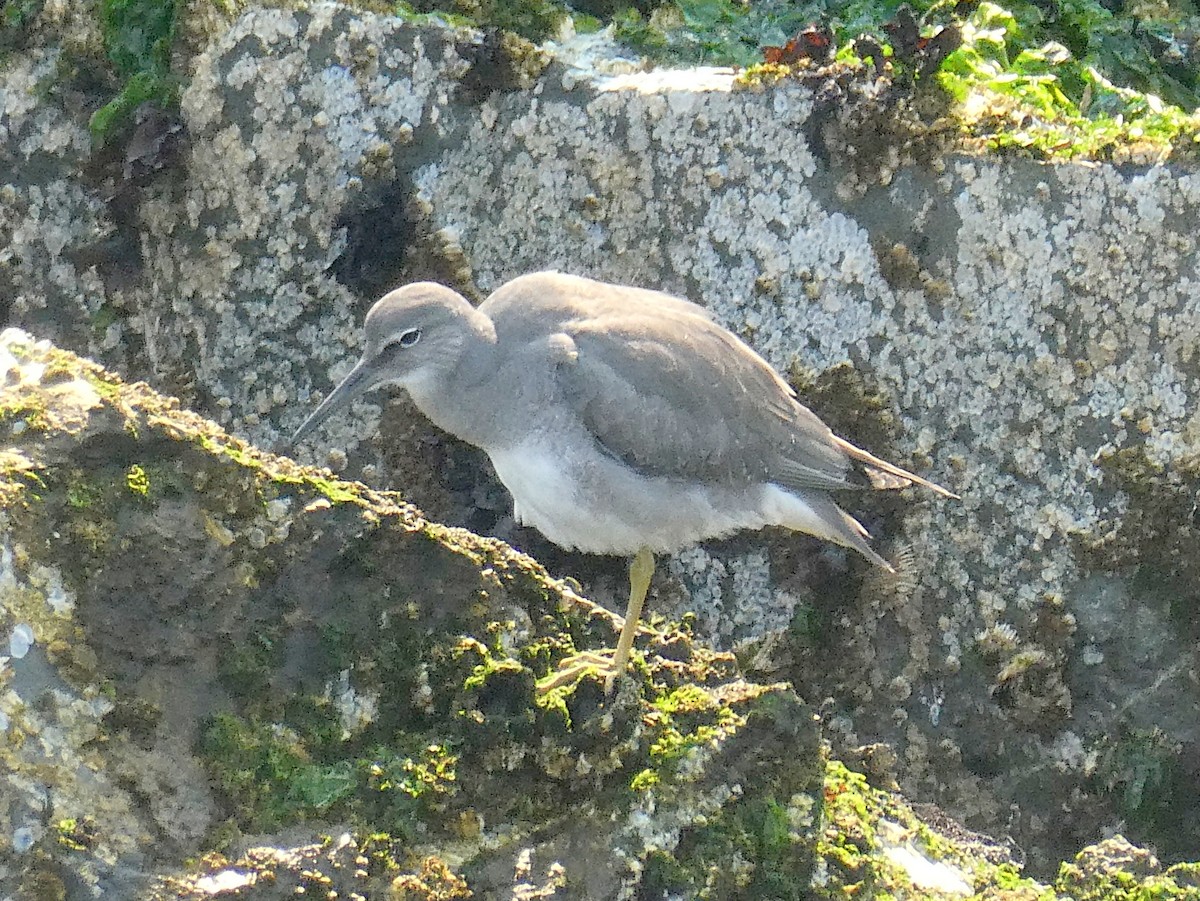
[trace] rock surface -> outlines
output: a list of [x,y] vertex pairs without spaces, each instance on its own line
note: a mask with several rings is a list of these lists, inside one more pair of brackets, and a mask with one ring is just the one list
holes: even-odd
[[[901,567],[901,578],[884,582],[801,537],[749,536],[678,555],[651,605],[673,620],[694,609],[696,630],[772,680],[789,679],[810,699],[826,699],[828,735],[840,749],[883,740],[894,746],[899,785],[990,834],[1012,834],[1043,875],[1085,843],[1125,829],[1172,860],[1196,857],[1197,629],[1200,463],[1199,175],[1173,166],[1054,165],[957,155],[886,103],[875,85],[842,75],[742,89],[723,71],[605,75],[592,66],[481,54],[477,37],[320,2],[301,9],[248,8],[229,23],[204,23],[181,106],[186,139],[175,159],[147,178],[92,167],[84,116],[60,77],[75,50],[99,41],[83,5],[52,4],[42,30],[0,67],[0,287],[13,321],[167,390],[247,439],[269,443],[296,424],[355,356],[361,313],[384,287],[433,276],[478,297],[519,272],[550,267],[676,291],[703,302],[801,386],[812,406],[846,436],[960,491],[962,504],[864,500],[860,512]],[[373,406],[329,426],[323,437],[376,484],[399,487],[437,518],[515,538],[602,600],[620,593],[622,565],[563,556],[509,526],[501,493],[478,455],[423,429],[399,403],[379,421]]]
[[[468,886],[480,897],[498,897],[513,880],[571,888],[563,897],[614,898],[646,883],[650,856],[689,853],[672,879],[739,867],[739,879],[802,881],[811,868],[823,768],[814,717],[785,685],[759,686],[736,679],[731,659],[697,647],[678,629],[652,640],[661,652],[610,700],[591,677],[535,700],[533,683],[573,648],[612,644],[612,619],[500,542],[431,524],[400,500],[254,450],[142,385],[124,385],[97,367],[11,329],[1,337],[4,529],[1,629],[11,648],[0,676],[5,808],[0,813],[0,896],[54,883],[73,897],[130,897],[153,888],[150,876],[212,846],[261,845],[237,837],[297,825],[296,848],[246,854],[278,873],[278,890],[322,862],[344,870],[341,891],[386,887],[414,860],[412,880]],[[367,830],[358,836],[323,842],[341,817]],[[762,860],[755,829],[783,828]],[[232,877],[210,876],[187,884],[200,894]]]
[[597,675],[538,698],[533,683],[573,649],[613,642],[612,619],[500,542],[430,523],[399,499],[256,450],[141,384],[126,384],[100,368],[11,328],[0,334],[0,428],[7,437],[0,459],[0,628],[10,652],[0,670],[0,897],[156,899],[342,897],[410,899],[823,898],[1115,898],[1145,890],[1163,898],[1196,898],[1196,865],[1163,868],[1152,854],[1118,839],[1087,849],[1048,887],[1021,876],[1008,848],[967,831],[933,809],[918,815],[900,799],[825,755],[812,711],[785,685],[757,685],[738,678],[733,658],[707,650],[677,626],[644,638],[648,652],[614,697],[605,698]]

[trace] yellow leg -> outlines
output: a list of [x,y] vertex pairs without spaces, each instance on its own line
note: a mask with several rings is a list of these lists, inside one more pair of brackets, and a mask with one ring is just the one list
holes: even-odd
[[613,679],[623,673],[627,664],[637,632],[644,603],[655,567],[655,560],[652,552],[648,548],[642,547],[630,562],[630,594],[622,630],[612,662],[612,671],[609,678]]
[[575,681],[590,669],[597,669],[604,675],[606,693],[611,694],[617,679],[625,671],[639,627],[641,614],[655,567],[654,555],[650,549],[642,547],[630,562],[630,595],[622,629],[615,652],[609,658],[606,652],[598,653],[584,652],[562,661],[557,671],[538,682],[537,691],[542,694],[562,685]]

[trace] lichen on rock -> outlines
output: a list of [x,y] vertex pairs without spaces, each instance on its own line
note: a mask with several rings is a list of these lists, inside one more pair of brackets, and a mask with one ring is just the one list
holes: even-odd
[[[574,649],[612,642],[613,619],[501,543],[428,522],[398,499],[258,451],[140,384],[127,385],[95,366],[10,329],[0,339],[6,363],[0,426],[10,435],[5,467],[3,621],[20,653],[3,670],[4,779],[11,796],[0,851],[6,866],[28,875],[46,866],[101,887],[147,890],[153,873],[203,849],[248,846],[239,836],[347,824],[357,837],[272,858],[283,874],[287,859],[363,854],[372,834],[387,833],[388,854],[406,861],[454,854],[454,873],[413,865],[410,888],[439,881],[486,893],[522,867],[600,882],[606,895],[639,883],[648,857],[690,841],[697,874],[735,854],[749,874],[775,866],[742,840],[712,842],[729,829],[745,829],[762,806],[818,792],[822,759],[811,714],[785,685],[759,686],[738,681],[731,660],[694,644],[685,632],[663,633],[617,696],[606,699],[600,680],[587,677],[539,700],[534,682]],[[788,863],[799,879],[812,864],[799,843]],[[396,885],[401,878],[389,865],[365,882]],[[183,897],[200,883],[175,877]],[[605,868],[589,871],[603,848]],[[203,885],[226,885],[214,872]]]
[[[436,22],[338,6],[181,8],[187,59],[175,157],[114,200],[112,172],[97,180],[89,152],[86,54],[103,50],[97,20],[87,3],[46,3],[21,50],[0,63],[0,288],[11,320],[179,396],[243,438],[269,444],[293,427],[357,354],[361,315],[378,291],[408,279],[437,278],[475,299],[521,271],[552,267],[679,292],[701,302],[803,388],[805,401],[850,438],[960,491],[961,504],[849,498],[899,575],[866,574],[841,552],[796,535],[748,535],[691,550],[664,564],[650,603],[665,621],[684,620],[767,682],[786,679],[825,709],[825,733],[839,751],[884,741],[895,748],[897,783],[989,832],[1012,831],[1041,875],[1104,833],[1125,827],[1171,860],[1194,846],[1196,821],[1180,784],[1199,731],[1192,688],[1197,417],[1196,216],[1200,182],[1189,163],[1042,165],[1026,158],[959,153],[892,114],[865,68],[745,85],[723,69],[654,70],[595,53],[604,36],[548,53]],[[69,584],[93,583],[113,596],[137,596],[127,571],[101,565],[117,549],[140,565],[199,536],[212,555],[190,572],[209,588],[193,611],[181,573],[163,575],[171,613],[140,620],[114,603],[92,639],[101,653],[122,654],[134,625],[154,649],[222,645],[210,662],[218,697],[260,705],[295,658],[268,597],[230,613],[223,599],[271,582],[301,510],[288,492],[260,496],[246,472],[212,473],[189,458],[149,459],[130,436],[64,463],[50,492],[64,505],[55,545],[68,549],[37,592],[35,570],[21,573],[24,603],[64,618],[19,615],[0,637],[29,625],[35,661],[48,627],[75,623]],[[305,456],[404,491],[439,519],[514,539],[602,602],[623,593],[622,563],[565,555],[512,525],[507,498],[479,454],[427,429],[404,403],[378,398],[330,425]],[[356,658],[362,635],[382,631],[400,655],[428,650],[372,623],[317,621],[310,639],[330,666],[313,676],[305,729],[361,742],[395,711],[389,680],[433,710],[451,659],[478,666],[484,685],[521,684],[571,647],[602,642],[608,626],[542,641],[519,660],[511,650],[537,622],[514,613],[485,650],[443,648],[416,670]],[[334,796],[359,770],[323,772],[286,731],[268,743],[273,711],[244,710],[237,731],[245,752],[277,753],[310,776],[291,800]],[[118,705],[108,716],[148,733],[201,719],[171,695]],[[6,510],[38,490],[39,463],[17,447],[0,452]],[[17,433],[56,427],[47,404],[30,398],[0,410]],[[168,652],[137,650],[124,667],[154,673]],[[357,495],[326,475],[311,484],[338,505]],[[373,591],[377,577],[353,554],[342,563]],[[419,767],[438,735],[399,756]],[[362,546],[390,554],[393,544],[372,532]],[[194,491],[213,495],[211,506],[178,505]],[[546,764],[559,773],[575,764],[566,755]],[[84,674],[92,664],[81,650],[71,664]]]

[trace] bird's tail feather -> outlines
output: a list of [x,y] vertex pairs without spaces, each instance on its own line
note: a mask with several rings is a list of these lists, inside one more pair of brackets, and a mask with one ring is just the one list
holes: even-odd
[[895,572],[894,567],[872,548],[867,540],[870,536],[866,529],[855,519],[845,512],[827,495],[822,492],[795,492],[813,516],[802,525],[783,523],[856,551],[874,564],[890,572]]
[[930,489],[941,496],[959,500],[959,496],[936,484],[873,455],[834,434],[833,441],[853,459],[864,465],[865,471],[874,488],[887,489],[902,488],[914,483]]

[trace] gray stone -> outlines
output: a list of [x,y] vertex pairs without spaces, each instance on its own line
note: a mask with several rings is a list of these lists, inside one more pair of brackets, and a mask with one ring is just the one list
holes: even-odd
[[[923,151],[884,129],[860,129],[865,99],[830,105],[806,84],[739,90],[722,71],[613,75],[555,62],[527,89],[478,98],[458,86],[468,68],[470,37],[320,3],[302,10],[248,9],[195,59],[182,107],[189,142],[180,177],[142,187],[137,208],[141,269],[122,285],[71,261],[79,245],[104,239],[114,228],[100,195],[78,178],[88,143],[81,119],[37,98],[62,49],[54,34],[0,71],[0,287],[15,320],[182,395],[240,436],[272,443],[351,365],[368,296],[354,296],[336,277],[358,240],[345,224],[397,209],[394,278],[436,277],[478,297],[520,272],[549,267],[681,293],[706,305],[775,365],[817,384],[850,360],[856,384],[896,416],[885,446],[840,433],[963,494],[963,502],[859,509],[903,572],[895,582],[843,578],[844,561],[780,539],[741,539],[680,554],[650,607],[673,617],[694,608],[705,636],[829,704],[828,730],[838,743],[892,742],[901,784],[985,830],[1012,833],[1045,868],[1086,840],[1146,814],[1121,787],[1140,783],[1119,736],[1155,724],[1162,761],[1183,767],[1194,739],[1194,646],[1153,632],[1195,629],[1186,606],[1162,604],[1163,593],[1195,598],[1197,456],[1200,452],[1199,175],[1176,165],[1051,164]],[[379,407],[365,404],[324,435],[356,471],[404,489],[442,516],[512,536],[478,456],[412,427],[401,404],[387,411],[378,441]],[[601,600],[618,592],[620,565],[551,557]],[[1154,704],[1125,721],[1113,701],[1151,689]],[[62,33],[87,32],[86,17],[65,5]],[[853,403],[816,411],[853,422]],[[1182,835],[1151,816],[1147,836]],[[1121,645],[1131,630],[1143,651]]]

